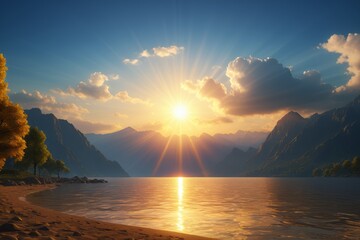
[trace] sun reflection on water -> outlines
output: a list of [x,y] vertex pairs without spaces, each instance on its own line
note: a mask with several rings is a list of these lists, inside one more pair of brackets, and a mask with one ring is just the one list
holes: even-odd
[[177,184],[178,190],[178,200],[177,217],[177,228],[179,231],[183,231],[184,229],[183,212],[184,209],[183,204],[183,177],[178,177],[177,182],[178,180],[178,186]]

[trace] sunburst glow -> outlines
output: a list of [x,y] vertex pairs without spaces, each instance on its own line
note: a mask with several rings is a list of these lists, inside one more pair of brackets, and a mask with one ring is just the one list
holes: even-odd
[[188,116],[188,110],[186,106],[182,104],[180,104],[176,105],[173,109],[173,117],[178,120],[185,120]]

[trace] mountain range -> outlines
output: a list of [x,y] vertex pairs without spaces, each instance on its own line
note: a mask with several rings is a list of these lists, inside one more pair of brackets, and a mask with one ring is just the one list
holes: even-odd
[[30,126],[37,127],[45,133],[47,138],[45,143],[55,159],[59,159],[64,161],[71,171],[70,174],[73,175],[99,177],[123,177],[128,175],[120,165],[118,162],[109,160],[99,151],[94,146],[90,144],[86,137],[70,123],[66,120],[58,119],[52,114],[43,114],[40,109],[35,108],[30,110],[24,110],[28,117],[28,122]]
[[219,134],[213,135],[203,134],[198,137],[182,135],[165,137],[154,131],[137,131],[131,127],[109,134],[83,134],[67,121],[58,119],[52,114],[44,114],[38,109],[25,110],[29,124],[36,127],[45,132],[47,138],[46,143],[55,158],[63,160],[70,168],[73,175],[104,176],[136,176],[176,176],[180,174],[187,176],[311,176],[313,168],[322,168],[332,163],[360,156],[360,96],[344,107],[330,110],[320,114],[315,114],[307,118],[302,117],[299,113],[291,111],[281,118],[270,133],[239,131],[233,134]]
[[188,176],[207,176],[212,175],[212,169],[235,147],[242,149],[247,149],[250,147],[258,147],[264,140],[269,133],[263,132],[253,132],[239,131],[233,134],[217,134],[213,136],[207,134],[203,134],[198,137],[185,135],[165,137],[154,131],[138,131],[129,127],[114,133],[108,134],[88,134],[86,135],[90,142],[103,152],[107,158],[118,161],[131,176],[170,176],[182,174]]
[[280,119],[275,126],[259,149],[251,154],[245,154],[240,150],[234,150],[226,156],[223,162],[218,167],[217,175],[248,176],[311,176],[313,168],[322,168],[332,163],[352,158],[360,155],[360,96],[342,108],[333,109],[320,114],[314,114],[308,118],[304,118],[298,113],[294,112],[290,112]]

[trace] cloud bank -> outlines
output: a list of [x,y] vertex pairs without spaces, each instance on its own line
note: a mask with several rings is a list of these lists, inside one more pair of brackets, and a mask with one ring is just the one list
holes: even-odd
[[341,91],[355,89],[360,89],[360,34],[353,34],[349,33],[348,36],[340,35],[335,34],[330,37],[327,42],[320,45],[323,48],[328,51],[340,54],[339,58],[337,59],[337,63],[342,64],[348,64],[347,72],[352,76],[349,81],[344,85],[337,88],[336,91]]
[[113,80],[119,80],[119,75],[113,75],[109,76],[100,72],[95,72],[90,75],[89,79],[85,81],[81,81],[78,85],[74,87],[70,87],[65,91],[59,89],[51,90],[55,93],[64,96],[74,96],[83,99],[89,98],[103,101],[107,101],[112,99],[119,100],[122,102],[126,102],[134,104],[148,104],[150,102],[142,99],[129,96],[128,91],[120,91],[114,95],[110,92],[110,88],[106,81]]
[[21,92],[8,94],[13,102],[20,104],[23,108],[28,109],[35,108],[39,108],[45,112],[53,113],[57,116],[62,118],[75,117],[79,117],[83,114],[89,111],[85,108],[72,103],[71,104],[58,102],[54,97],[44,94],[38,91],[35,91],[32,93],[22,90]]
[[113,97],[116,99],[120,100],[122,102],[126,102],[134,104],[141,104],[150,105],[150,102],[139,98],[129,96],[128,92],[126,91],[120,91]]
[[[72,103],[61,103],[56,100],[55,97],[44,94],[38,91],[35,91],[32,93],[23,90],[17,93],[12,93],[9,95],[12,101],[21,105],[25,109],[37,108],[41,109],[44,113],[53,113],[57,118],[66,119],[73,124],[80,130],[84,133],[107,133],[115,131],[121,129],[121,127],[114,125],[95,122],[87,121],[82,119],[84,114],[89,113],[88,109]],[[97,83],[100,84],[100,82]]]
[[354,94],[337,94],[333,86],[322,81],[320,73],[314,70],[306,71],[299,77],[294,77],[288,67],[285,67],[273,58],[259,59],[261,58],[244,58],[238,57],[229,63],[226,70],[226,75],[229,79],[229,83],[230,87],[227,89],[224,84],[208,77],[194,82],[190,81],[186,81],[182,84],[182,88],[197,95],[201,99],[212,102],[215,106],[227,114],[242,116],[273,113],[282,110],[314,111],[323,110],[343,104],[353,98]]
[[99,133],[101,134],[114,132],[121,129],[122,127],[110,124],[106,124],[97,122],[93,122],[80,119],[76,118],[72,118],[68,119],[71,123],[75,125],[77,129],[78,129],[83,133]]

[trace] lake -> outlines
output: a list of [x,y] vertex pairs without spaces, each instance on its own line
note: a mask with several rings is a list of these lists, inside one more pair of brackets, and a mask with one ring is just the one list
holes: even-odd
[[30,202],[66,213],[104,221],[180,232],[222,239],[267,239],[271,238],[322,239],[357,239],[360,235],[360,179],[352,178],[108,178],[109,184],[65,184],[56,189],[32,194],[27,198]]

